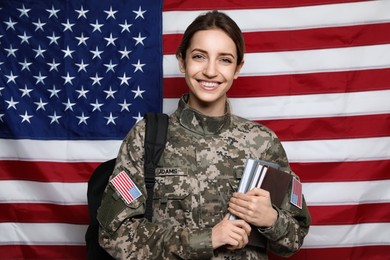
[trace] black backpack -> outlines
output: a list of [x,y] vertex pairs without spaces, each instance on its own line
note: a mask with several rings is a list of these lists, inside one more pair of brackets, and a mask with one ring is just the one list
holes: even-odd
[[[145,213],[144,217],[151,221],[153,212],[152,208],[153,190],[155,179],[155,169],[160,158],[164,150],[166,141],[166,137],[168,126],[168,117],[166,114],[158,113],[148,113],[145,115],[146,125],[146,129],[144,145],[145,152],[144,159],[145,182],[148,196],[147,197]],[[99,165],[92,174],[88,182],[87,197],[89,214],[90,216],[90,223],[86,232],[85,236],[87,252],[87,259],[96,260],[113,259],[99,244],[98,239],[99,223],[97,220],[97,211],[100,206],[105,187],[107,186],[109,178],[114,169],[116,159],[114,158]]]

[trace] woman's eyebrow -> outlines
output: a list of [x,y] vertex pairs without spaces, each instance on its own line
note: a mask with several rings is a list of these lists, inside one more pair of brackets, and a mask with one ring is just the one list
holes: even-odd
[[[230,56],[235,59],[236,58],[234,54],[227,52],[226,53],[224,52],[220,53],[219,52],[218,56]],[[209,53],[206,51],[202,49],[196,48],[192,50],[191,49],[191,53],[196,52],[200,52],[205,54]]]

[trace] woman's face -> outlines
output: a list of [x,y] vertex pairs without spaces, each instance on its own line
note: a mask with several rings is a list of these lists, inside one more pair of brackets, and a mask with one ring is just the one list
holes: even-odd
[[236,46],[232,39],[224,32],[218,29],[212,29],[210,30],[204,30],[196,32],[193,37],[190,45],[186,52],[186,60],[179,59],[179,64],[181,72],[185,73],[185,78],[190,91],[189,105],[203,113],[212,116],[224,115],[225,111],[226,94],[233,82],[237,77],[242,64],[237,65],[237,55]]

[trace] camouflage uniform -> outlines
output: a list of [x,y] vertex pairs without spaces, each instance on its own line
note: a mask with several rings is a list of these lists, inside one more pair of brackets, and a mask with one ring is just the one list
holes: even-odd
[[[186,103],[186,94],[179,102],[179,107],[170,117],[166,147],[156,172],[156,183],[154,188],[153,209],[153,219],[152,224],[141,216],[145,210],[146,191],[143,172],[143,163],[145,122],[141,121],[130,131],[122,144],[112,177],[125,170],[144,195],[127,205],[110,183],[106,189],[101,206],[98,212],[98,219],[100,223],[100,243],[112,256],[119,259],[267,259],[266,249],[247,246],[243,249],[230,251],[223,247],[216,250],[212,250],[211,235],[212,227],[221,221],[227,212],[227,203],[232,193],[236,191],[246,158],[257,158],[278,163],[285,171],[291,172],[285,153],[280,142],[274,133],[266,127],[231,114],[228,106],[228,113],[220,117],[207,117],[190,108]],[[268,239],[267,250],[286,257],[299,249],[308,231],[311,219],[304,201],[302,210],[289,203],[290,194],[287,194],[281,209],[277,209],[279,216],[273,227],[259,230]]]

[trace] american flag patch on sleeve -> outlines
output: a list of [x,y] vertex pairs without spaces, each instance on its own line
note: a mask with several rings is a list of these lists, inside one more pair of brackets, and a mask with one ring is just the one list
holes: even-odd
[[111,180],[111,182],[117,190],[123,199],[129,204],[135,200],[142,195],[142,194],[138,188],[125,171],[122,171],[116,176]]
[[292,192],[290,202],[297,207],[301,209],[302,209],[302,186],[301,182],[294,178],[293,177]]

